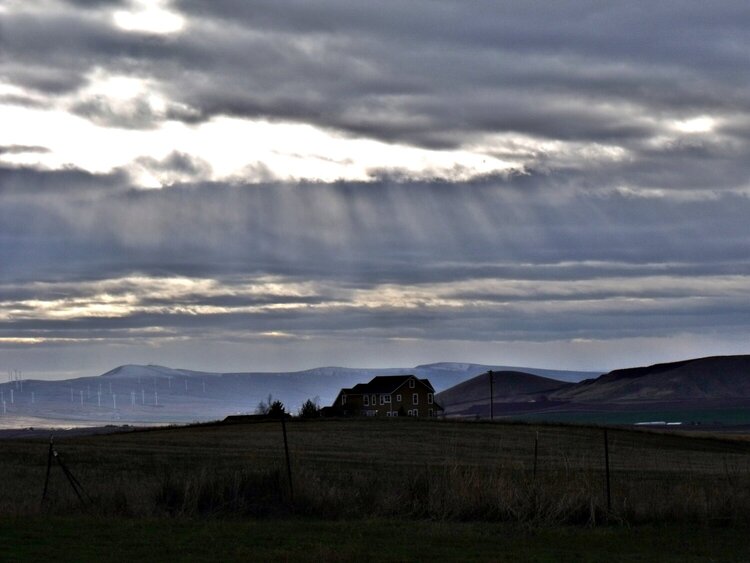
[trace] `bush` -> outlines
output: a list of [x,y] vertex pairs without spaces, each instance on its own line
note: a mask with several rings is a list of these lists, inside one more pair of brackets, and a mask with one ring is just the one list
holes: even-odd
[[156,507],[174,515],[240,515],[265,516],[282,512],[286,509],[282,496],[280,472],[276,470],[260,472],[237,471],[217,474],[204,469],[196,474],[185,474],[178,476],[167,473],[157,488],[155,499]]

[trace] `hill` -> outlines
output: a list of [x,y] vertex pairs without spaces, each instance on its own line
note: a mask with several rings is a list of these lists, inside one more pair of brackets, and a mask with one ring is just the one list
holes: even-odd
[[462,372],[466,374],[465,380],[490,370],[497,372],[520,372],[557,380],[565,382],[579,382],[583,380],[598,377],[603,372],[597,371],[581,371],[546,369],[529,367],[502,365],[487,365],[464,363],[443,362],[417,366],[415,374],[427,372],[432,374],[432,382],[436,389],[444,389],[450,386],[435,385],[435,381],[439,380],[442,371],[454,374]]
[[[498,413],[510,410],[527,410],[534,407],[538,403],[546,403],[548,394],[570,387],[571,383],[518,371],[492,371],[492,385],[493,407]],[[485,372],[435,395],[437,402],[445,409],[444,413],[448,416],[460,415],[477,416],[487,416],[489,412],[490,380],[489,372]]]
[[614,403],[643,402],[722,400],[750,399],[750,355],[708,357],[642,367],[615,370],[592,380],[588,380],[552,393],[551,398],[580,402],[609,402]]
[[[506,372],[496,380],[494,398],[494,416],[536,420],[618,424],[657,423],[706,428],[747,427],[750,423],[750,355],[707,357],[649,366],[615,370],[606,374],[572,384],[552,379],[534,379],[530,373]],[[486,374],[439,393],[436,400],[446,408],[446,415],[480,418],[490,417],[488,380]]]

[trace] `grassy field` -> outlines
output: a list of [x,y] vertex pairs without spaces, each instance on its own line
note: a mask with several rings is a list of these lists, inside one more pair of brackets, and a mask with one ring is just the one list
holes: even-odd
[[567,423],[590,424],[628,425],[651,421],[680,422],[691,428],[699,428],[703,426],[718,427],[725,426],[750,425],[750,408],[714,408],[710,409],[684,408],[668,408],[619,411],[603,411],[591,412],[587,411],[553,412],[521,414],[513,418],[530,422],[542,420]]
[[[9,439],[0,444],[0,545],[12,545],[22,559],[52,542],[74,550],[75,531],[97,522],[89,547],[121,542],[136,557],[156,537],[165,536],[162,549],[194,549],[198,560],[206,548],[200,537],[243,536],[235,549],[254,545],[250,538],[274,533],[277,526],[290,534],[270,542],[279,548],[257,559],[275,559],[285,553],[302,560],[319,549],[332,560],[364,560],[358,554],[374,559],[409,560],[408,546],[435,544],[437,539],[453,542],[442,550],[476,548],[477,560],[493,560],[493,549],[521,550],[529,543],[531,560],[556,560],[554,553],[567,553],[574,560],[602,560],[586,554],[606,554],[607,538],[631,549],[622,552],[623,560],[639,546],[653,554],[669,544],[681,560],[707,560],[722,552],[718,560],[750,559],[743,530],[750,521],[750,443],[740,439],[689,436],[623,429],[608,429],[611,476],[611,509],[607,507],[604,464],[604,430],[597,427],[437,421],[402,419],[293,421],[287,423],[293,490],[287,478],[281,426],[278,421],[233,425],[209,425],[61,439],[55,445],[65,464],[85,489],[86,506],[81,506],[59,467],[52,467],[47,501],[40,503],[46,473],[47,442]],[[411,530],[414,540],[400,539],[392,530]],[[50,521],[59,535],[45,536]],[[295,555],[292,548],[299,543],[309,548]],[[381,553],[376,546],[384,542],[389,547]],[[535,471],[534,444],[539,444]],[[674,543],[657,541],[662,534]],[[170,530],[178,530],[171,544]],[[240,551],[226,556],[242,558]]]
[[735,529],[678,525],[626,527],[554,527],[533,529],[506,523],[464,523],[384,519],[348,521],[296,519],[272,520],[87,518],[83,517],[0,519],[0,541],[3,562],[42,561],[72,562],[95,561],[322,561],[345,562],[392,561],[525,561],[544,562],[569,561],[593,563],[651,561],[682,563],[750,561],[750,544],[742,532]]

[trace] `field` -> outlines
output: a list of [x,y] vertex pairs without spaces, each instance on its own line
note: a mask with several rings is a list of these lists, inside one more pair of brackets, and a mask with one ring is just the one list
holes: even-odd
[[264,561],[366,562],[371,561],[463,561],[467,562],[512,561],[556,562],[569,561],[593,563],[651,561],[680,563],[749,561],[750,551],[744,529],[685,526],[547,527],[534,529],[506,523],[417,521],[389,519],[341,521],[298,519],[129,519],[120,517],[103,519],[65,518],[0,519],[0,543],[4,562],[27,561]]
[[690,429],[698,429],[704,427],[719,429],[746,426],[750,425],[750,408],[744,407],[694,408],[686,407],[680,408],[649,408],[622,410],[606,409],[597,410],[572,410],[568,411],[521,414],[513,418],[530,422],[542,420],[568,423],[589,424],[630,425],[650,421],[677,422]]
[[[591,554],[616,555],[612,542],[623,549],[621,561],[640,550],[664,560],[750,559],[744,531],[750,521],[750,442],[735,438],[701,437],[613,428],[607,429],[611,490],[608,504],[603,429],[597,427],[437,421],[401,419],[293,421],[287,423],[292,479],[290,488],[285,460],[281,424],[277,421],[232,425],[208,425],[61,439],[55,445],[66,466],[83,487],[83,503],[75,496],[60,466],[52,465],[46,501],[41,502],[47,464],[47,442],[9,439],[0,443],[0,542],[19,557],[42,558],[48,549],[81,545],[80,529],[90,529],[79,559],[102,557],[96,550],[110,544],[122,545],[113,560],[125,553],[140,557],[155,538],[165,536],[161,550],[187,549],[201,560],[212,542],[197,539],[242,536],[243,541],[226,544],[225,558],[249,556],[243,549],[261,544],[272,551],[255,552],[257,558],[327,559],[361,560],[364,552],[374,559],[401,560],[414,558],[413,549],[468,550],[479,560],[491,560],[503,550],[536,560],[555,560],[555,552],[577,560],[598,560]],[[375,550],[372,542],[382,542],[390,547]],[[295,546],[309,546],[298,553]]]

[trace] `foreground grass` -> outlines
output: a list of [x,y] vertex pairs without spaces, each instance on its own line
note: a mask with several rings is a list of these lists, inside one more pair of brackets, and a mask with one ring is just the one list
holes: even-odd
[[671,562],[750,561],[750,542],[742,529],[678,525],[598,528],[562,527],[531,529],[511,524],[387,520],[327,521],[305,519],[229,520],[94,518],[79,517],[25,517],[0,519],[0,543],[3,561],[207,561],[550,561],[611,562],[652,561]]
[[[612,481],[612,508],[607,508],[604,477],[603,432],[600,428],[575,426],[400,420],[363,420],[295,421],[287,424],[294,486],[294,514],[312,519],[385,519],[522,523],[529,526],[614,523],[645,524],[676,522],[694,525],[746,525],[750,523],[750,444],[741,441],[690,437],[610,428],[609,445]],[[146,518],[285,518],[291,516],[291,493],[285,467],[281,429],[278,421],[228,426],[221,425],[163,429],[106,436],[70,437],[60,441],[57,448],[91,499],[90,512],[105,518],[137,517]],[[0,443],[0,517],[83,514],[60,468],[53,467],[47,500],[40,504],[47,459],[47,444],[43,441],[6,441]],[[535,468],[534,457],[536,443],[539,455]]]

